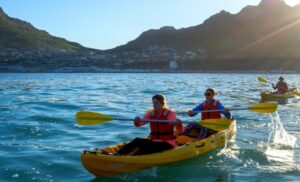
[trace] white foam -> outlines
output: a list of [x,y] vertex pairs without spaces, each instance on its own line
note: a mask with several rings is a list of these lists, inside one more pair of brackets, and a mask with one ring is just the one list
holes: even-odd
[[296,137],[288,134],[285,130],[283,126],[279,116],[277,112],[272,115],[270,113],[271,120],[271,124],[268,141],[268,146],[279,147],[285,149],[291,149],[291,150],[295,147],[296,143]]
[[295,165],[294,156],[294,149],[296,145],[296,137],[291,135],[286,132],[281,121],[279,116],[277,112],[272,115],[270,115],[271,119],[271,124],[269,130],[270,130],[268,140],[268,144],[267,142],[265,153],[269,161],[273,163],[271,166],[266,166],[263,168],[267,171],[274,172],[282,172],[294,170],[299,170],[300,166],[296,164]]

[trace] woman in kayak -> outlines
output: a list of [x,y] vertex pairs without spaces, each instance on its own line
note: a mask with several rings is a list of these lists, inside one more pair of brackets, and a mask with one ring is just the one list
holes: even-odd
[[273,83],[272,85],[277,94],[283,94],[287,92],[288,92],[288,87],[286,82],[284,82],[284,79],[281,75],[279,78],[278,84],[277,82],[276,87]]
[[[151,133],[147,139],[141,138],[136,138],[118,151],[117,155],[140,155],[153,153],[160,152],[165,150],[172,149],[176,145],[175,141],[176,137],[176,133],[180,133],[184,130],[181,120],[177,119],[175,112],[167,108],[166,97],[160,94],[152,96],[153,109],[147,112],[143,118],[135,117],[134,122],[134,126],[139,127],[149,123],[145,120],[151,119],[152,120],[177,120],[177,122],[150,122],[150,127]],[[173,130],[176,128],[176,131]]]
[[[231,114],[229,111],[229,109],[225,108],[224,107],[220,102],[220,101],[213,99],[216,94],[216,92],[211,88],[207,88],[204,94],[206,99],[206,100],[191,110],[188,111],[189,116],[194,116],[198,114],[200,112],[201,112],[201,119],[201,120],[212,119],[221,119],[221,112],[225,117],[229,119],[231,118]],[[215,131],[202,126],[195,123],[192,123],[187,126],[185,130],[182,134],[185,135],[198,138],[204,138],[214,133],[215,133]],[[200,111],[208,111],[211,110],[219,110],[221,111],[211,112],[202,112]]]

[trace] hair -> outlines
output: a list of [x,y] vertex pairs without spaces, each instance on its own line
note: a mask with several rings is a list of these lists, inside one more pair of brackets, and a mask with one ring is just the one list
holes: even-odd
[[153,96],[152,99],[152,100],[156,99],[157,100],[162,104],[164,108],[167,108],[167,102],[166,97],[162,94],[157,94]]
[[281,75],[279,78],[280,81],[281,79],[284,80],[284,79]]
[[217,95],[217,91],[216,93],[215,90],[212,88],[207,88],[206,90],[212,93],[214,97],[215,96]]

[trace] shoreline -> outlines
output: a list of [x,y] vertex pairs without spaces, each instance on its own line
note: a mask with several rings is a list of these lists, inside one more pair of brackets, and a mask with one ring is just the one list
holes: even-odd
[[12,66],[0,66],[0,73],[188,73],[186,74],[193,73],[228,73],[233,74],[231,73],[248,74],[300,74],[300,71],[282,70],[268,70],[264,71],[250,70],[197,70],[163,69],[122,69],[104,68],[94,67],[96,66],[88,67],[68,67],[54,68],[34,67]]
[[39,74],[43,73],[48,74],[54,73],[53,74],[57,73],[60,74],[71,74],[69,73],[80,74],[86,73],[88,74],[97,73],[95,74],[102,73],[139,73],[143,74],[147,73],[152,74],[168,74],[172,73],[179,74],[300,74],[300,72],[292,71],[150,71],[146,70],[134,71],[124,71],[112,70],[110,71],[71,71],[65,72],[45,71],[27,72],[23,72],[17,71],[19,72],[14,71],[0,72],[0,74],[10,74],[8,73],[17,74],[35,74],[35,73]]

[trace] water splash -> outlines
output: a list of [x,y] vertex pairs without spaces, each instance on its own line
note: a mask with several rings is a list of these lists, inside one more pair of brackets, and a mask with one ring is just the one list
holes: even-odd
[[226,140],[224,147],[218,154],[218,156],[222,156],[226,158],[226,160],[234,161],[238,164],[241,165],[241,169],[255,168],[260,169],[268,173],[299,171],[300,169],[300,165],[296,164],[295,160],[295,156],[294,152],[296,144],[296,137],[289,134],[285,130],[277,112],[273,115],[270,115],[271,121],[269,125],[269,129],[268,142],[263,144],[259,148],[249,149],[241,148],[235,144],[228,146],[228,140]]
[[[228,130],[226,131],[225,132],[225,143],[223,148],[218,154],[218,156],[223,155],[227,157],[228,158],[232,158],[237,159],[238,150],[236,150],[236,147],[238,146],[235,145],[236,135],[233,135],[231,139],[230,136],[230,131]],[[236,134],[236,123],[234,126],[234,131]]]
[[296,145],[296,137],[288,134],[285,130],[283,126],[278,113],[277,112],[272,115],[270,115],[271,119],[271,124],[269,130],[270,130],[268,140],[268,144],[267,142],[265,153],[268,159],[271,163],[272,164],[268,166],[264,166],[265,170],[271,172],[281,172],[294,171],[298,171],[300,170],[300,166],[296,164],[295,163],[294,149]]
[[283,126],[278,113],[277,112],[272,115],[273,114],[270,114],[271,120],[271,125],[268,140],[268,146],[272,146],[281,149],[293,149],[296,143],[296,137],[289,135],[285,130]]

